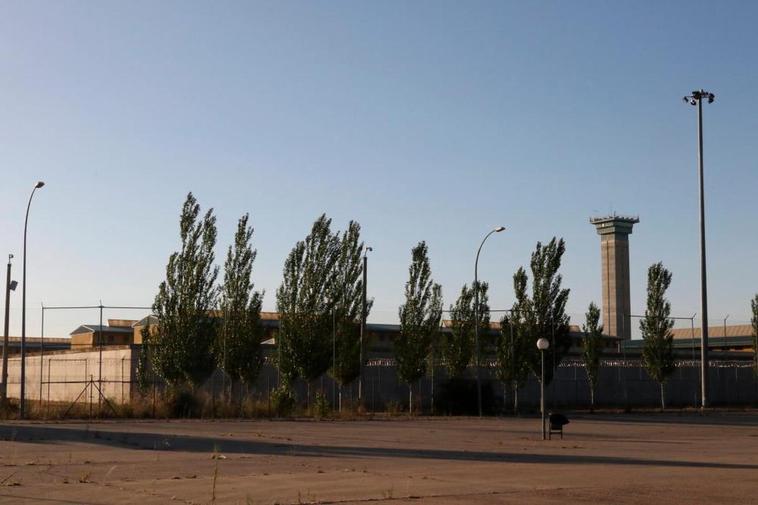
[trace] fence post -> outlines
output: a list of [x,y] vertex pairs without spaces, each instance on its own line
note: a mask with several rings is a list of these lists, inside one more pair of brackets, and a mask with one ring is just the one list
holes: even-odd
[[43,395],[43,388],[44,354],[44,314],[45,310],[43,304],[41,304],[41,313],[42,311],[41,320],[40,345],[40,390],[39,394],[40,404],[40,411],[42,411]]
[[153,393],[152,404],[152,418],[155,419],[156,415],[156,378],[154,370],[153,370],[151,366],[152,376]]
[[125,356],[122,356],[121,365],[121,403],[124,404],[124,366]]
[[92,375],[90,375],[90,380],[86,387],[89,387],[89,419],[91,420],[92,416],[92,412],[93,400],[92,398],[93,394],[92,388],[93,389],[92,385],[94,384],[94,380]]
[[52,360],[48,359],[48,373],[47,392],[46,413],[46,418],[48,414],[49,416],[50,400],[50,385],[51,379],[50,381],[51,369],[51,361]]

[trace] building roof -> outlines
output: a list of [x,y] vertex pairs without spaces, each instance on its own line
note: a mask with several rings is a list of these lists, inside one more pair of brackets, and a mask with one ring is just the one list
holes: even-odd
[[[69,337],[52,337],[26,336],[26,345],[40,346],[44,342],[44,346],[50,345],[59,344],[68,346],[71,340]],[[8,339],[9,345],[20,345],[21,340],[21,336],[9,336]]]
[[[741,349],[747,351],[752,349],[752,337],[743,336],[729,337],[708,337],[708,349]],[[685,350],[700,350],[701,340],[698,336],[698,338],[678,338],[674,339],[673,344],[674,349]],[[622,342],[622,348],[626,350],[641,350],[644,346],[644,339],[635,339],[633,340],[627,340]]]
[[[709,326],[708,331],[709,337],[722,337],[726,336],[728,338],[751,337],[753,333],[752,325],[748,324],[741,324],[739,325],[729,325],[725,328],[723,325],[713,326]],[[698,327],[694,327],[694,332],[692,328],[678,328],[672,329],[672,334],[675,339],[686,339],[695,338],[700,339],[702,330]]]
[[137,320],[127,319],[108,319],[108,326],[115,327],[126,327],[130,328],[134,326],[134,324],[138,322]]
[[158,324],[158,320],[157,316],[151,314],[137,321],[132,324],[132,328],[139,326],[145,327],[143,326],[145,326]]
[[80,334],[100,332],[106,333],[116,333],[133,334],[133,330],[129,327],[113,326],[101,326],[97,324],[86,324],[80,326],[70,333],[70,335],[75,335]]

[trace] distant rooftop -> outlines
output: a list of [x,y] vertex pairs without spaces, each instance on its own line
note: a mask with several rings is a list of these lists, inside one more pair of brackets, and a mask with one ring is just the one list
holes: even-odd
[[[734,338],[750,338],[753,334],[753,327],[749,324],[738,324],[725,326],[717,325],[708,327],[709,338],[719,337]],[[671,332],[675,339],[700,338],[702,329],[699,327],[691,328],[674,328]]]
[[80,326],[69,334],[72,335],[87,333],[103,332],[112,333],[119,333],[132,334],[133,330],[129,327],[117,326],[101,326],[97,324],[87,324]]

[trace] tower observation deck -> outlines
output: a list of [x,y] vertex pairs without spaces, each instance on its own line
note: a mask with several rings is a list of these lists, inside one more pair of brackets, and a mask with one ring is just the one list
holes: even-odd
[[590,218],[590,223],[594,225],[601,239],[602,287],[602,315],[604,331],[606,335],[627,339],[631,339],[631,320],[629,254],[629,242],[628,237],[632,232],[633,226],[639,222],[639,217],[613,215]]

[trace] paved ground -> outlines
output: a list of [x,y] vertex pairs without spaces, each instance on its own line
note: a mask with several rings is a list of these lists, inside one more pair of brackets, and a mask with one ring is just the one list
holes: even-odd
[[563,440],[539,441],[539,420],[449,418],[365,421],[122,422],[47,424],[0,423],[0,492],[0,503],[105,504],[213,503],[215,479],[215,503],[268,504],[389,502],[423,504],[547,504],[590,503],[655,504],[758,503],[758,414],[691,414],[687,416],[589,416],[574,419]]

